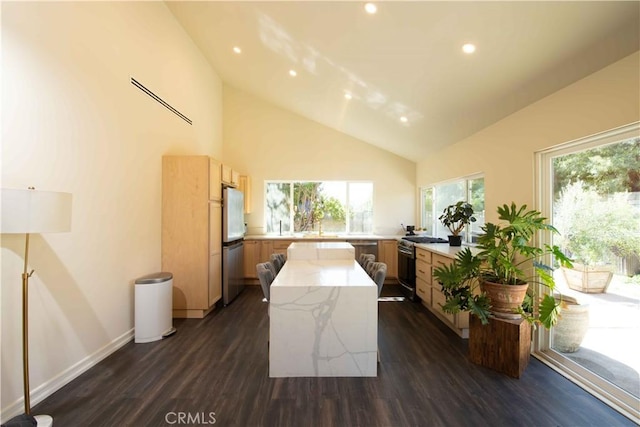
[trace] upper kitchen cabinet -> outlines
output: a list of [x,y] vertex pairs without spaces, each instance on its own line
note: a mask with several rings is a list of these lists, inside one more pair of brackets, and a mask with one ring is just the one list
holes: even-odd
[[244,195],[244,213],[247,214],[251,213],[251,177],[244,175],[240,175],[239,180],[239,189]]
[[222,167],[221,162],[213,158],[209,158],[209,181],[210,179],[209,188],[210,200],[222,201],[222,194],[221,171]]
[[214,305],[221,297],[222,290],[221,263],[222,252],[221,241],[221,202],[220,163],[207,156],[164,156],[162,160],[162,203],[161,258],[162,270],[173,273],[173,317],[189,317],[202,318],[213,309]]
[[240,176],[239,172],[233,170],[229,165],[222,164],[221,169],[221,178],[222,184],[230,186],[235,188],[239,186]]

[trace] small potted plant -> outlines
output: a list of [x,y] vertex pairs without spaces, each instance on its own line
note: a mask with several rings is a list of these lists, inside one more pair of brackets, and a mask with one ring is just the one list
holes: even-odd
[[473,215],[474,214],[473,207],[468,202],[460,201],[454,205],[450,205],[444,209],[443,214],[438,218],[444,226],[448,228],[451,233],[448,237],[450,246],[461,246],[462,239],[460,233],[464,228],[468,224],[477,220]]
[[[446,300],[442,308],[446,313],[456,313],[460,311],[468,311],[479,318],[483,324],[487,324],[489,314],[504,318],[524,318],[533,324],[541,324],[548,329],[556,323],[562,300],[553,296],[555,283],[551,273],[552,268],[542,263],[542,258],[552,254],[560,265],[571,267],[571,262],[558,247],[546,244],[541,247],[533,245],[531,241],[536,233],[541,232],[558,233],[552,225],[545,223],[545,219],[537,210],[527,210],[526,204],[519,208],[513,203],[498,208],[499,218],[504,224],[486,223],[482,228],[484,233],[479,237],[476,254],[467,248],[459,252],[451,265],[445,265],[434,268],[433,277],[441,284]],[[529,287],[529,283],[539,283],[549,288],[551,292],[538,299]],[[537,274],[531,274],[532,267]]]

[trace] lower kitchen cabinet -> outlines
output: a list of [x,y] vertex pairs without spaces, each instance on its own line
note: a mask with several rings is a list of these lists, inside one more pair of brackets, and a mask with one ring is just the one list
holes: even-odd
[[[443,312],[441,307],[446,301],[444,294],[443,294],[439,283],[434,283],[432,278],[433,268],[442,265],[447,265],[453,262],[456,253],[448,253],[446,255],[420,247],[416,247],[416,286],[417,296],[422,300],[422,304],[459,335],[463,338],[468,338],[469,334],[469,316],[468,312],[453,314]],[[447,247],[448,252],[453,250],[449,247]]]
[[416,258],[416,293],[419,298],[427,305],[431,305],[432,299],[432,295],[431,272],[432,274],[431,264],[425,261],[424,258]]
[[[293,243],[293,240],[272,240],[274,241],[270,241],[270,242],[272,246],[272,253],[282,254],[287,255],[287,250],[289,246]],[[310,240],[304,240],[307,241],[312,241]]]
[[244,240],[244,276],[248,279],[258,279],[256,267],[256,264],[269,261],[272,250],[272,242],[263,240]]
[[430,305],[432,300],[432,296],[431,285],[419,278],[416,278],[416,293],[418,297],[426,305]]
[[378,243],[378,261],[385,263],[387,266],[387,273],[385,281],[387,282],[389,281],[396,282],[398,273],[397,270],[398,255],[397,244],[397,240],[379,240]]

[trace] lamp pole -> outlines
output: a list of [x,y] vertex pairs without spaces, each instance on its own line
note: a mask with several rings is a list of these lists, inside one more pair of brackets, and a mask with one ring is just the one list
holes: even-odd
[[30,415],[30,397],[29,374],[28,336],[28,282],[34,270],[27,272],[28,268],[28,258],[30,234],[26,232],[25,244],[24,269],[22,275],[22,324],[23,366],[24,405],[25,409],[25,414]]

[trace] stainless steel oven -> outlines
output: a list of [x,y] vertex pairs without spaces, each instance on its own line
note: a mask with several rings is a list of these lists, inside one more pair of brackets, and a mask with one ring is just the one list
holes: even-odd
[[444,239],[427,236],[407,236],[398,241],[398,279],[403,293],[406,298],[412,301],[417,301],[416,288],[416,267],[415,244],[447,243],[448,241]]
[[416,285],[415,262],[415,249],[413,244],[407,244],[403,241],[399,241],[397,247],[398,257],[398,261],[397,265],[398,269],[398,280],[400,284],[403,295],[408,299],[412,301],[416,301]]

